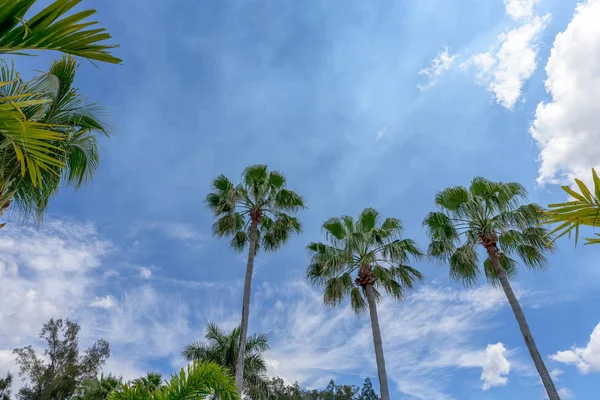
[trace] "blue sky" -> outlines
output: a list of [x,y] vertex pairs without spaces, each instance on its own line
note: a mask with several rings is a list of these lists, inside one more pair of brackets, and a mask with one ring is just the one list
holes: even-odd
[[[368,317],[355,318],[347,307],[324,309],[318,291],[302,281],[308,261],[304,248],[308,242],[322,239],[320,224],[330,216],[355,215],[368,206],[405,221],[406,233],[425,248],[427,243],[420,221],[433,207],[434,193],[450,185],[467,185],[474,176],[522,183],[530,192],[530,200],[544,205],[566,198],[557,183],[588,177],[600,150],[600,27],[600,0],[587,0],[577,8],[578,0],[467,0],[306,2],[240,1],[83,1],[98,9],[98,18],[121,46],[115,53],[124,60],[123,66],[82,64],[76,81],[81,91],[111,111],[114,138],[102,142],[103,163],[93,184],[75,193],[66,188],[53,202],[42,229],[10,222],[0,239],[0,373],[15,370],[11,349],[35,342],[42,323],[51,317],[71,317],[81,322],[85,344],[102,337],[110,341],[113,354],[105,370],[132,378],[151,370],[169,374],[184,364],[179,355],[183,345],[202,338],[205,322],[216,322],[229,329],[238,324],[245,259],[211,236],[212,217],[202,204],[212,179],[222,173],[236,181],[246,166],[263,162],[287,175],[290,188],[305,196],[309,209],[300,213],[305,232],[276,254],[259,254],[254,278],[250,330],[269,333],[273,345],[267,356],[270,372],[309,387],[325,386],[329,379],[359,385],[366,376],[377,382]],[[503,293],[484,284],[467,290],[448,280],[445,268],[421,261],[417,266],[426,276],[425,282],[401,304],[385,301],[379,308],[393,399],[544,399],[544,393]],[[563,240],[545,272],[522,271],[514,283],[541,351],[565,399],[593,399],[600,387],[600,324],[598,250]],[[44,67],[54,55],[45,54],[39,57],[14,60],[24,77]]]

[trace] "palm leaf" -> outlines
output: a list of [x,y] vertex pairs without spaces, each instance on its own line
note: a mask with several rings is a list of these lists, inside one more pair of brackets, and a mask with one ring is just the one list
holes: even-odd
[[94,21],[81,23],[85,19],[95,14],[96,10],[86,10],[67,16],[66,15],[72,8],[79,4],[82,0],[55,0],[49,5],[26,21],[25,16],[36,0],[0,0],[0,54],[29,54],[33,51],[46,50],[54,50],[94,60],[111,63],[120,63],[122,60],[111,55],[110,51],[119,46],[103,44],[111,37],[104,28],[94,29],[86,29],[98,23]]

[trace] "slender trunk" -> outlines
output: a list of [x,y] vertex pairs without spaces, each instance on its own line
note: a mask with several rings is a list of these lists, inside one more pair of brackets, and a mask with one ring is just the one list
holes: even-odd
[[250,300],[252,279],[258,232],[258,222],[253,220],[250,228],[249,249],[244,287],[241,325],[240,330],[240,337],[235,372],[235,382],[241,398],[243,394],[243,387],[244,365],[246,343],[249,317]]
[[543,384],[550,400],[560,400],[559,396],[554,384],[536,345],[525,316],[519,302],[514,293],[506,275],[505,271],[502,267],[499,260],[498,250],[496,246],[489,246],[487,250],[494,268],[514,314],[531,357],[540,376]]
[[384,357],[382,340],[378,317],[377,308],[373,286],[372,284],[366,284],[365,289],[369,307],[373,338],[380,386],[381,400],[390,400],[390,396],[389,391]]

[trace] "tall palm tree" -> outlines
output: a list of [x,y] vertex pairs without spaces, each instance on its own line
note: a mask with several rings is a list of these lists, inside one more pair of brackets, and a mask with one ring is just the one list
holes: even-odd
[[[97,141],[97,135],[107,136],[106,123],[102,121],[102,110],[97,104],[86,99],[72,86],[77,68],[77,62],[72,56],[65,56],[51,64],[49,71],[27,83],[18,77],[12,66],[5,63],[0,64],[0,75],[3,80],[10,83],[0,87],[0,109],[2,105],[2,99],[19,97],[21,101],[19,108],[24,120],[31,124],[37,124],[50,133],[38,139],[30,137],[23,140],[0,129],[0,210],[4,210],[14,201],[24,219],[32,215],[41,220],[50,199],[58,190],[62,182],[78,187],[90,181],[99,163],[99,155]],[[24,177],[25,168],[29,168],[29,177]],[[38,161],[31,164],[30,160],[37,157]]]
[[154,391],[149,391],[147,387],[141,382],[132,383],[127,385],[123,385],[109,394],[107,400],[171,400],[206,399],[212,396],[217,396],[222,400],[239,400],[240,398],[236,391],[236,387],[233,380],[221,366],[211,362],[194,362],[181,370],[179,374],[172,375],[171,379]]
[[213,227],[213,233],[218,237],[231,237],[231,247],[238,251],[248,248],[248,256],[244,287],[238,356],[235,372],[235,379],[240,395],[243,389],[244,363],[249,314],[251,287],[255,255],[260,247],[268,251],[275,251],[288,241],[292,234],[301,232],[301,222],[292,214],[305,207],[301,196],[286,188],[286,177],[277,171],[269,171],[267,165],[254,165],[245,169],[242,175],[242,183],[236,186],[223,175],[218,176],[212,183],[213,192],[209,193],[206,198],[207,204],[216,217]]
[[[211,361],[223,367],[233,376],[235,372],[236,362],[238,358],[238,348],[240,336],[240,328],[238,327],[228,334],[223,331],[216,324],[208,323],[205,336],[206,342],[197,342],[187,345],[182,352],[183,357],[189,361]],[[269,382],[266,375],[267,369],[262,353],[269,349],[269,339],[266,334],[262,333],[248,337],[245,348],[243,385],[245,394],[254,400],[265,399],[269,398]]]
[[310,243],[307,248],[311,256],[311,263],[307,271],[308,280],[324,288],[324,303],[329,306],[336,306],[349,298],[351,306],[357,314],[363,312],[368,305],[369,310],[382,400],[390,400],[382,340],[377,311],[377,302],[381,299],[383,290],[394,299],[402,299],[406,290],[412,288],[416,282],[422,280],[423,276],[419,271],[407,265],[408,261],[419,259],[423,255],[414,241],[410,239],[402,239],[401,234],[403,229],[401,221],[395,218],[383,219],[377,209],[365,208],[355,222],[349,215],[330,219],[322,225],[329,243]]
[[[549,210],[545,212],[545,223],[555,223],[559,225],[549,233],[552,234],[557,233],[555,239],[570,233],[575,229],[575,244],[577,244],[580,226],[600,227],[600,180],[594,168],[592,171],[592,178],[594,186],[593,194],[584,183],[578,179],[574,179],[581,192],[579,193],[566,186],[562,186],[563,190],[574,199],[565,203],[551,204],[548,206]],[[597,238],[586,238],[586,244],[600,244],[600,234],[596,233]]]
[[135,385],[139,384],[143,386],[147,390],[151,393],[160,388],[163,382],[162,376],[160,373],[152,372],[148,372],[146,375],[136,379],[132,383]]
[[431,240],[428,249],[428,256],[449,265],[451,278],[462,281],[466,285],[474,285],[477,281],[480,272],[478,246],[485,250],[486,257],[483,263],[483,271],[487,279],[492,283],[501,285],[515,316],[528,349],[550,399],[555,400],[559,399],[556,389],[536,345],[522,309],[509,283],[509,279],[514,277],[517,271],[517,263],[512,257],[517,256],[528,268],[542,268],[548,263],[544,253],[552,248],[552,244],[547,235],[547,230],[539,226],[542,209],[538,204],[520,204],[527,198],[527,191],[518,183],[493,182],[477,176],[468,188],[461,186],[450,187],[438,193],[434,199],[439,210],[428,214],[423,223]]

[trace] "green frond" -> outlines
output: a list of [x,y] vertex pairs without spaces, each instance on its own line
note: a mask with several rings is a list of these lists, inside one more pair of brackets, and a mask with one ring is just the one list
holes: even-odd
[[300,210],[305,208],[305,203],[303,198],[298,194],[290,190],[286,189],[281,189],[276,192],[273,203],[275,208],[282,211],[291,212],[296,212]]
[[325,232],[327,239],[329,240],[332,238],[336,240],[343,240],[348,234],[346,227],[346,222],[339,218],[335,217],[331,218],[324,223],[322,227]]
[[411,260],[417,260],[421,259],[424,255],[414,240],[410,239],[402,239],[393,241],[383,248],[382,254],[388,259],[394,263],[398,263],[403,264]]
[[[582,194],[578,193],[567,186],[562,186],[563,190],[575,199],[568,202],[557,204],[550,204],[548,211],[543,213],[543,224],[556,224],[557,226],[549,232],[549,235],[556,235],[552,238],[552,242],[565,235],[570,235],[575,230],[575,246],[579,238],[579,230],[581,226],[600,227],[600,179],[594,169],[592,169],[592,178],[594,185],[593,192],[579,179],[574,180]],[[597,243],[597,239],[586,238],[586,244],[590,244]]]
[[377,224],[379,219],[380,213],[376,210],[372,208],[365,208],[360,214],[356,224],[355,230],[363,232],[369,232],[373,230]]
[[469,191],[465,187],[461,186],[454,186],[446,189],[438,193],[435,198],[435,202],[438,206],[450,211],[457,211],[463,204],[469,200]]
[[524,265],[534,269],[543,268],[547,265],[548,261],[542,249],[526,244],[519,244],[516,249],[516,253],[522,261]]
[[389,270],[392,275],[394,279],[398,280],[404,289],[412,289],[416,284],[424,279],[424,275],[416,269],[411,267],[407,265],[399,265],[401,266],[389,268]]
[[350,273],[345,273],[338,277],[332,277],[328,279],[325,283],[324,288],[324,294],[323,299],[325,305],[333,307],[339,305],[344,301],[346,296],[349,296],[354,286],[354,282]]
[[247,338],[246,349],[246,353],[251,354],[257,353],[261,353],[266,351],[270,348],[268,335],[264,333],[259,333],[261,334],[256,334],[251,336]]
[[220,238],[225,237],[231,237],[235,235],[240,231],[244,229],[245,223],[243,216],[240,213],[234,212],[227,214],[223,215],[216,220],[213,224],[212,230],[214,235]]
[[364,298],[361,290],[357,287],[353,287],[350,293],[350,301],[351,307],[357,315],[363,313],[367,307],[367,304]]
[[401,284],[395,280],[394,274],[389,270],[380,266],[373,266],[373,274],[378,278],[374,286],[378,288],[383,288],[388,295],[395,299],[400,300],[403,298],[403,288]]
[[[511,280],[515,278],[518,272],[517,267],[517,262],[513,259],[501,253],[499,260],[502,267],[503,268],[508,279]],[[501,285],[496,271],[492,264],[492,263],[488,256],[484,262],[484,270],[487,281],[491,284],[495,286],[500,287]]]
[[298,218],[282,213],[277,213],[275,221],[265,215],[260,223],[262,235],[261,236],[261,243],[263,248],[267,251],[274,251],[278,249],[288,241],[292,234],[300,234],[302,231],[302,227]]
[[479,257],[473,246],[466,244],[456,249],[456,251],[449,257],[450,276],[452,280],[461,281],[466,286],[472,286],[476,284],[479,273],[479,265],[478,267]]
[[86,29],[98,23],[94,21],[82,22],[87,18],[95,14],[95,10],[89,9],[66,16],[69,11],[81,2],[81,0],[54,0],[45,8],[32,16],[29,20],[25,20],[25,16],[36,0],[0,0],[0,54],[31,54],[32,51],[53,50],[98,61],[112,63],[119,63],[123,61],[111,55],[111,50],[119,46],[105,44],[111,37],[104,28]]

